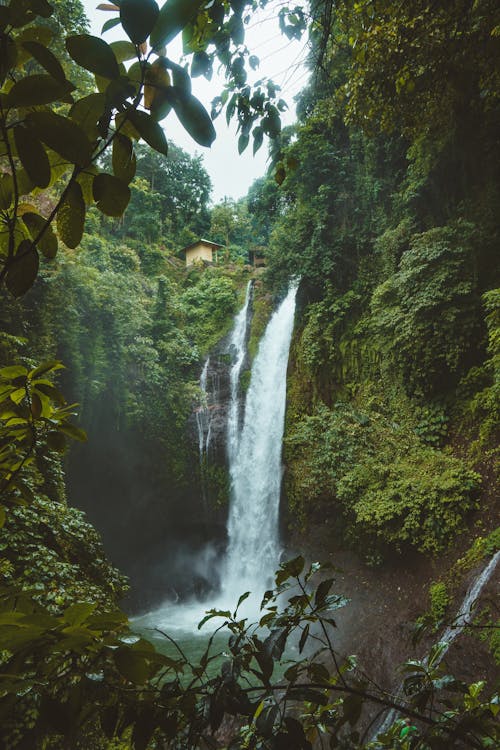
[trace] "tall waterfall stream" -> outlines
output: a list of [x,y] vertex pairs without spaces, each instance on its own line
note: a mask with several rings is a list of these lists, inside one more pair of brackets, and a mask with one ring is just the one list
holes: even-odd
[[[282,471],[281,460],[286,398],[286,373],[294,319],[297,284],[292,284],[287,295],[272,315],[261,341],[252,366],[250,381],[243,410],[239,383],[241,372],[247,353],[249,309],[252,297],[252,282],[247,287],[245,302],[235,319],[229,342],[229,352],[232,361],[230,375],[230,399],[227,421],[227,449],[230,480],[230,505],[227,526],[228,543],[225,558],[220,562],[221,590],[209,600],[180,603],[169,602],[135,620],[136,627],[143,629],[159,628],[170,631],[175,637],[197,634],[197,624],[202,618],[205,610],[213,607],[234,608],[240,594],[250,590],[254,595],[245,602],[247,615],[255,614],[264,591],[269,585],[280,558],[279,525],[279,509]],[[207,381],[208,359],[200,377],[200,387],[205,396],[196,415],[200,457],[200,462],[207,458],[210,439],[210,420]]]

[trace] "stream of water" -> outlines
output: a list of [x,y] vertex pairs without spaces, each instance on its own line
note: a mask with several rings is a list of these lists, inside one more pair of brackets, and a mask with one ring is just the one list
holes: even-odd
[[[249,312],[252,294],[251,282],[247,289],[245,303],[236,317],[229,341],[229,353],[232,361],[230,375],[230,398],[227,423],[227,449],[230,480],[230,506],[227,526],[228,547],[220,568],[222,582],[220,592],[207,601],[194,601],[182,603],[167,602],[155,610],[135,619],[134,626],[140,632],[158,628],[168,632],[185,647],[196,634],[206,638],[205,631],[198,631],[197,624],[209,608],[233,609],[241,593],[251,591],[253,595],[245,603],[245,616],[257,616],[262,593],[269,587],[281,553],[279,537],[279,510],[282,472],[281,458],[286,398],[286,378],[289,350],[293,328],[297,285],[293,285],[270,319],[252,366],[250,382],[246,395],[243,420],[239,380],[247,351]],[[205,401],[197,412],[200,460],[207,454],[210,428]],[[200,388],[206,393],[208,359],[200,377]]]
[[[435,668],[443,659],[453,642],[463,631],[465,627],[471,623],[475,605],[485,586],[491,578],[500,560],[500,549],[493,556],[474,579],[468,589],[457,613],[451,624],[445,630],[437,642],[442,646],[439,654],[433,662]],[[374,732],[372,739],[386,731],[399,715],[396,710],[390,709]],[[396,694],[399,698],[403,698],[403,685],[400,685]],[[423,659],[424,664],[427,664],[427,659]]]

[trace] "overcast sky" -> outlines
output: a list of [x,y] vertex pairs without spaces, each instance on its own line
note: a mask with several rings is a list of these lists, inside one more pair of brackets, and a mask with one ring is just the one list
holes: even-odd
[[[201,153],[213,185],[212,201],[217,202],[225,196],[235,198],[245,195],[252,182],[266,172],[267,146],[265,141],[259,152],[253,158],[251,143],[242,156],[238,156],[236,130],[234,125],[227,127],[224,114],[214,122],[218,137],[210,149],[201,147],[193,141],[180,125],[173,111],[162,123],[167,137],[191,154]],[[303,65],[307,53],[305,42],[290,41],[279,32],[277,16],[277,9],[282,3],[271,3],[267,10],[254,13],[246,33],[246,44],[260,60],[260,68],[248,80],[254,80],[267,75],[282,87],[282,95],[291,109],[282,115],[283,125],[290,124],[295,120],[295,107],[293,98],[307,81],[307,73]],[[210,101],[222,91],[223,78],[216,75],[216,70],[211,82],[202,77],[193,79],[193,94],[199,98],[210,111]],[[112,13],[95,10],[101,0],[82,0],[91,26],[91,32],[99,37],[103,23],[112,17]],[[180,40],[174,40],[169,47],[169,56],[176,61],[180,56]],[[126,37],[124,32],[113,29],[103,35],[107,42]]]

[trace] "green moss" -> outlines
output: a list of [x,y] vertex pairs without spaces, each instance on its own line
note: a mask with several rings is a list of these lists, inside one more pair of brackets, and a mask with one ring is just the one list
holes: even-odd
[[367,552],[413,547],[420,551],[438,552],[446,548],[463,528],[467,512],[475,507],[480,478],[465,462],[423,444],[413,430],[394,422],[389,416],[364,404],[337,403],[333,408],[318,406],[313,414],[295,422],[285,441],[285,455],[288,468],[287,487],[290,506],[300,523],[322,508],[322,512],[342,517],[346,527],[346,535],[352,543]]
[[273,303],[270,295],[263,293],[261,284],[256,283],[254,288],[253,311],[248,346],[248,350],[251,361],[255,358],[258,349],[259,343],[262,337],[273,310]]
[[241,390],[244,394],[247,391],[250,384],[251,376],[251,371],[252,370],[249,369],[245,370],[241,373],[239,382]]
[[432,582],[429,587],[430,607],[430,615],[433,622],[437,624],[443,622],[447,613],[451,600],[445,582]]

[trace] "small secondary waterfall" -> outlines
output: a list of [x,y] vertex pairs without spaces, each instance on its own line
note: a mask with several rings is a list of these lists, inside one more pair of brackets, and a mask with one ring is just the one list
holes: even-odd
[[[484,587],[491,578],[500,559],[500,549],[493,556],[479,574],[475,578],[467,591],[460,607],[451,625],[448,626],[438,641],[443,646],[441,651],[438,656],[434,661],[434,666],[437,666],[442,660],[453,642],[470,622],[469,617],[472,614],[475,603],[479,597]],[[372,736],[372,741],[377,735],[386,731],[397,718],[398,713],[395,709],[391,709],[386,715],[382,722]],[[398,697],[401,697],[403,693],[403,686],[401,685],[397,692]],[[428,663],[426,658],[423,663]]]
[[210,415],[208,407],[207,376],[210,358],[206,359],[200,378],[201,401],[196,413],[196,420],[198,432],[198,437],[200,464],[202,464],[204,457],[208,451],[210,440]]
[[286,297],[271,317],[252,366],[251,377],[246,399],[243,427],[238,431],[238,394],[237,383],[241,366],[239,357],[231,370],[231,404],[228,425],[228,449],[231,486],[230,509],[227,528],[229,541],[223,578],[223,596],[235,598],[246,590],[261,593],[267,588],[279,559],[279,509],[282,469],[281,460],[286,398],[286,378],[288,358],[294,320],[297,285],[293,283]]
[[451,644],[469,623],[468,616],[470,616],[473,609],[474,604],[480,595],[484,587],[491,577],[500,559],[500,549],[495,554],[477,577],[473,581],[465,596],[461,606],[451,625],[447,627],[439,641],[446,645],[439,657],[440,662]]

